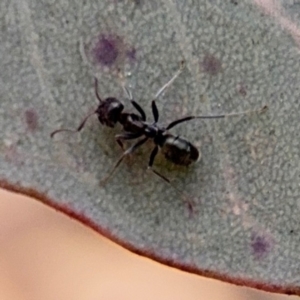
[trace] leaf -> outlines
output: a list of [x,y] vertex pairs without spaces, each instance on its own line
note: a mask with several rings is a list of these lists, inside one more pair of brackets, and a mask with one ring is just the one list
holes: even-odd
[[[299,7],[295,4],[274,5],[272,1],[142,1],[35,1],[1,2],[1,45],[0,49],[1,87],[0,125],[2,129],[0,167],[1,186],[12,190],[31,195],[83,221],[133,251],[181,269],[239,284],[276,292],[299,294],[300,246],[299,197],[299,84],[300,80],[299,45]],[[161,154],[155,162],[155,168],[169,178],[175,186],[194,201],[193,212],[175,190],[158,177],[146,171],[152,143],[147,144],[123,162],[114,176],[103,188],[98,183],[109,171],[122,153],[113,136],[120,133],[120,128],[113,129],[101,126],[96,118],[91,118],[79,134],[61,133],[51,139],[49,133],[59,128],[76,128],[85,115],[96,109],[97,101],[94,94],[93,77],[98,77],[100,97],[112,96],[122,100],[128,110],[133,109],[122,90],[120,81],[124,81],[152,121],[151,101],[156,93],[177,71],[183,58],[187,67],[157,102],[161,122],[165,124],[187,115],[230,113],[258,109],[267,104],[270,109],[264,114],[248,114],[243,116],[212,120],[192,120],[171,131],[184,137],[201,148],[202,160],[190,168],[174,167]]]

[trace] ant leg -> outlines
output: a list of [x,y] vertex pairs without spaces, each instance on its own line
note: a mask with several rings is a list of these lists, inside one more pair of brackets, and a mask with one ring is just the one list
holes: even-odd
[[174,75],[166,84],[161,87],[155,95],[154,99],[152,100],[155,100],[170,86],[181,73],[185,66],[185,62],[183,59],[180,63],[180,67],[179,69]]
[[135,139],[141,136],[141,134],[135,134],[128,132],[126,132],[122,134],[115,135],[115,138],[117,142],[124,152],[124,144],[123,146],[122,140],[128,140]]
[[180,68],[170,80],[157,92],[154,98],[151,103],[153,116],[154,118],[154,122],[157,123],[159,118],[159,113],[156,104],[155,100],[169,87],[180,74],[182,71],[185,65],[185,63],[186,62],[182,61],[181,62]]
[[134,107],[139,113],[143,121],[146,121],[146,115],[144,111],[140,105],[135,101],[133,99],[132,94],[125,86],[124,84],[123,87],[123,88],[129,99],[131,103]]
[[148,170],[150,170],[156,175],[166,182],[169,186],[173,187],[180,196],[187,202],[189,210],[192,212],[193,212],[194,208],[194,204],[190,197],[186,195],[174,185],[172,183],[169,179],[157,171],[152,168],[154,161],[155,158],[158,152],[158,146],[155,146],[155,147],[152,152],[151,152],[148,166]]
[[159,118],[159,114],[156,104],[155,100],[152,100],[151,107],[152,105],[152,111],[155,123],[157,123]]
[[139,112],[143,121],[146,121],[146,115],[144,111],[140,105],[135,101],[134,100],[130,100],[135,109]]
[[77,129],[60,129],[53,131],[50,135],[50,136],[52,139],[54,135],[60,132],[70,132],[75,133],[81,131],[84,126],[86,122],[92,115],[96,114],[96,111],[94,111],[94,112],[87,115],[80,124]]
[[121,156],[115,164],[111,171],[100,181],[100,185],[103,186],[111,177],[122,161],[125,157],[126,156],[132,153],[138,148],[145,143],[148,139],[148,137],[146,137],[140,140],[135,144],[126,150]]
[[[121,85],[123,89],[129,100],[133,100],[133,97],[131,92],[125,85],[125,84],[124,80],[122,80]],[[121,75],[119,76],[122,76],[122,79],[123,79],[123,76]]]
[[133,96],[131,92],[125,85],[124,77],[121,73],[120,70],[118,74],[120,81],[121,79],[121,85],[126,95],[134,107],[139,113],[143,121],[146,121],[146,115],[144,111],[140,105],[135,101],[134,102]]
[[[182,118],[174,121],[169,124],[166,128],[166,130],[168,130],[172,128],[181,123],[197,118],[194,116],[188,116],[183,118]],[[221,115],[219,116],[215,116],[215,118],[222,118],[225,116]],[[213,117],[211,116],[206,116],[209,117]],[[205,117],[204,115],[203,117]]]
[[214,119],[231,117],[244,115],[252,113],[264,113],[268,108],[267,104],[266,106],[265,104],[262,108],[255,110],[251,110],[240,112],[229,113],[227,114],[213,115],[193,116],[188,116],[174,121],[169,124],[166,128],[168,130],[181,123],[194,119]]

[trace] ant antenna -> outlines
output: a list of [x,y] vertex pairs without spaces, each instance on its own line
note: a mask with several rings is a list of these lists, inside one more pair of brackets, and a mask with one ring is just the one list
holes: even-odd
[[241,112],[237,112],[225,114],[216,115],[212,115],[192,116],[188,116],[174,121],[169,124],[166,128],[168,130],[181,123],[194,119],[214,119],[232,117],[239,116],[254,113],[263,113],[268,109],[268,105],[264,105],[262,108],[255,110],[249,110]]
[[[93,115],[97,113],[97,111],[95,111],[89,114],[84,118],[80,124],[77,129],[64,129],[66,128],[56,130],[51,133],[50,136],[52,139],[53,137],[53,136],[60,132],[69,132],[73,133],[80,132],[84,126],[87,120]],[[99,95],[98,90],[98,80],[95,76],[94,78],[94,87],[96,96],[100,103],[104,102],[103,101]]]
[[75,133],[81,131],[84,126],[86,122],[90,117],[96,113],[96,111],[95,111],[91,113],[86,116],[80,124],[77,129],[64,129],[66,128],[56,130],[51,133],[50,136],[52,139],[53,137],[53,136],[60,132],[70,132]]
[[103,102],[103,101],[99,95],[98,90],[98,80],[95,76],[94,78],[94,87],[96,96],[100,103]]
[[180,63],[180,67],[179,69],[174,75],[166,84],[161,87],[155,95],[154,99],[152,100],[155,100],[169,87],[182,72],[185,66],[185,62],[183,59]]

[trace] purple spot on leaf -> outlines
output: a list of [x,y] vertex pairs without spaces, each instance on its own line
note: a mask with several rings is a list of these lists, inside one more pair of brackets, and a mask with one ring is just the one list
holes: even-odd
[[242,83],[240,83],[237,88],[238,93],[242,96],[245,97],[247,94],[247,86],[246,86]]
[[137,52],[135,48],[133,47],[127,51],[127,56],[129,59],[129,60],[133,62],[136,61],[136,52]]
[[210,75],[216,75],[220,72],[222,67],[221,64],[220,60],[218,59],[214,56],[210,54],[206,54],[201,64],[202,67],[204,71]]
[[267,235],[264,235],[260,233],[252,233],[251,238],[251,243],[252,253],[255,258],[260,259],[264,258],[270,251],[273,245],[273,241],[271,237]]
[[142,0],[132,0],[132,1],[136,6],[140,6],[142,4]]
[[97,62],[105,66],[110,66],[116,62],[120,53],[121,40],[118,36],[108,35],[101,35],[96,43],[94,48],[93,51],[94,56]]
[[115,68],[119,70],[123,67],[126,60],[128,60],[132,63],[136,62],[137,54],[136,48],[125,41],[124,38],[118,35],[110,33],[101,33],[94,39],[89,47],[89,52],[92,56],[92,61],[98,65],[106,67]]
[[34,109],[28,109],[24,112],[25,118],[25,122],[27,126],[28,130],[33,131],[35,131],[37,129],[38,125],[38,116]]
[[5,149],[5,159],[10,162],[14,163],[16,165],[23,165],[23,159],[22,155],[18,152],[16,146],[13,144],[9,146]]

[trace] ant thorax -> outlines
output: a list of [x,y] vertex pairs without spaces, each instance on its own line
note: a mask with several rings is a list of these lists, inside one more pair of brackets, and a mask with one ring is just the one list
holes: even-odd
[[119,123],[123,126],[123,130],[126,132],[135,133],[143,133],[145,125],[144,127],[144,125],[141,117],[136,114],[123,112],[119,117]]
[[155,142],[162,139],[163,134],[166,130],[164,127],[160,126],[158,125],[160,124],[154,123],[144,122],[145,127],[144,128],[144,135],[148,137],[149,138],[153,138],[155,143],[158,144],[159,144],[159,142]]

